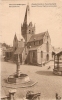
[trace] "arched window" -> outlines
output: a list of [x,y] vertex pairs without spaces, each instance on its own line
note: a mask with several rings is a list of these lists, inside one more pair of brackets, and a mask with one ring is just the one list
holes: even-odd
[[46,47],[46,51],[49,52],[49,44],[47,40]]

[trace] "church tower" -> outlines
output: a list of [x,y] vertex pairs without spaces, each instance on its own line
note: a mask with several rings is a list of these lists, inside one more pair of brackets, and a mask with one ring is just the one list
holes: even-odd
[[30,23],[30,10],[29,5],[27,5],[25,15],[23,25],[21,25],[21,31],[22,35],[25,40],[25,43],[27,43],[32,35],[35,34],[35,24],[34,27],[31,21]]

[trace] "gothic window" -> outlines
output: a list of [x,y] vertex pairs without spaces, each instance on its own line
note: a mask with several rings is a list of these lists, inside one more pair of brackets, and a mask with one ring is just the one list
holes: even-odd
[[47,40],[46,47],[46,51],[49,52],[49,44]]
[[41,51],[41,58],[43,58],[43,51]]

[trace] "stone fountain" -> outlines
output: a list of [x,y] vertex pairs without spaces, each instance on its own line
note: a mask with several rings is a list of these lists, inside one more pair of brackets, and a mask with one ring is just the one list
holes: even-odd
[[17,65],[16,69],[16,73],[12,75],[9,76],[7,82],[10,83],[18,83],[22,82],[23,83],[30,81],[30,79],[28,75],[26,74],[21,73],[20,70],[20,62],[19,53],[16,61],[16,67]]

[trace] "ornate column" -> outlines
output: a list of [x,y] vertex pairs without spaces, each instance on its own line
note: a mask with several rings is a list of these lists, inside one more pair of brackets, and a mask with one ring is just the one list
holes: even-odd
[[20,61],[19,54],[16,56],[18,56],[17,59],[17,65],[16,63],[17,67],[16,73],[19,78],[20,74]]

